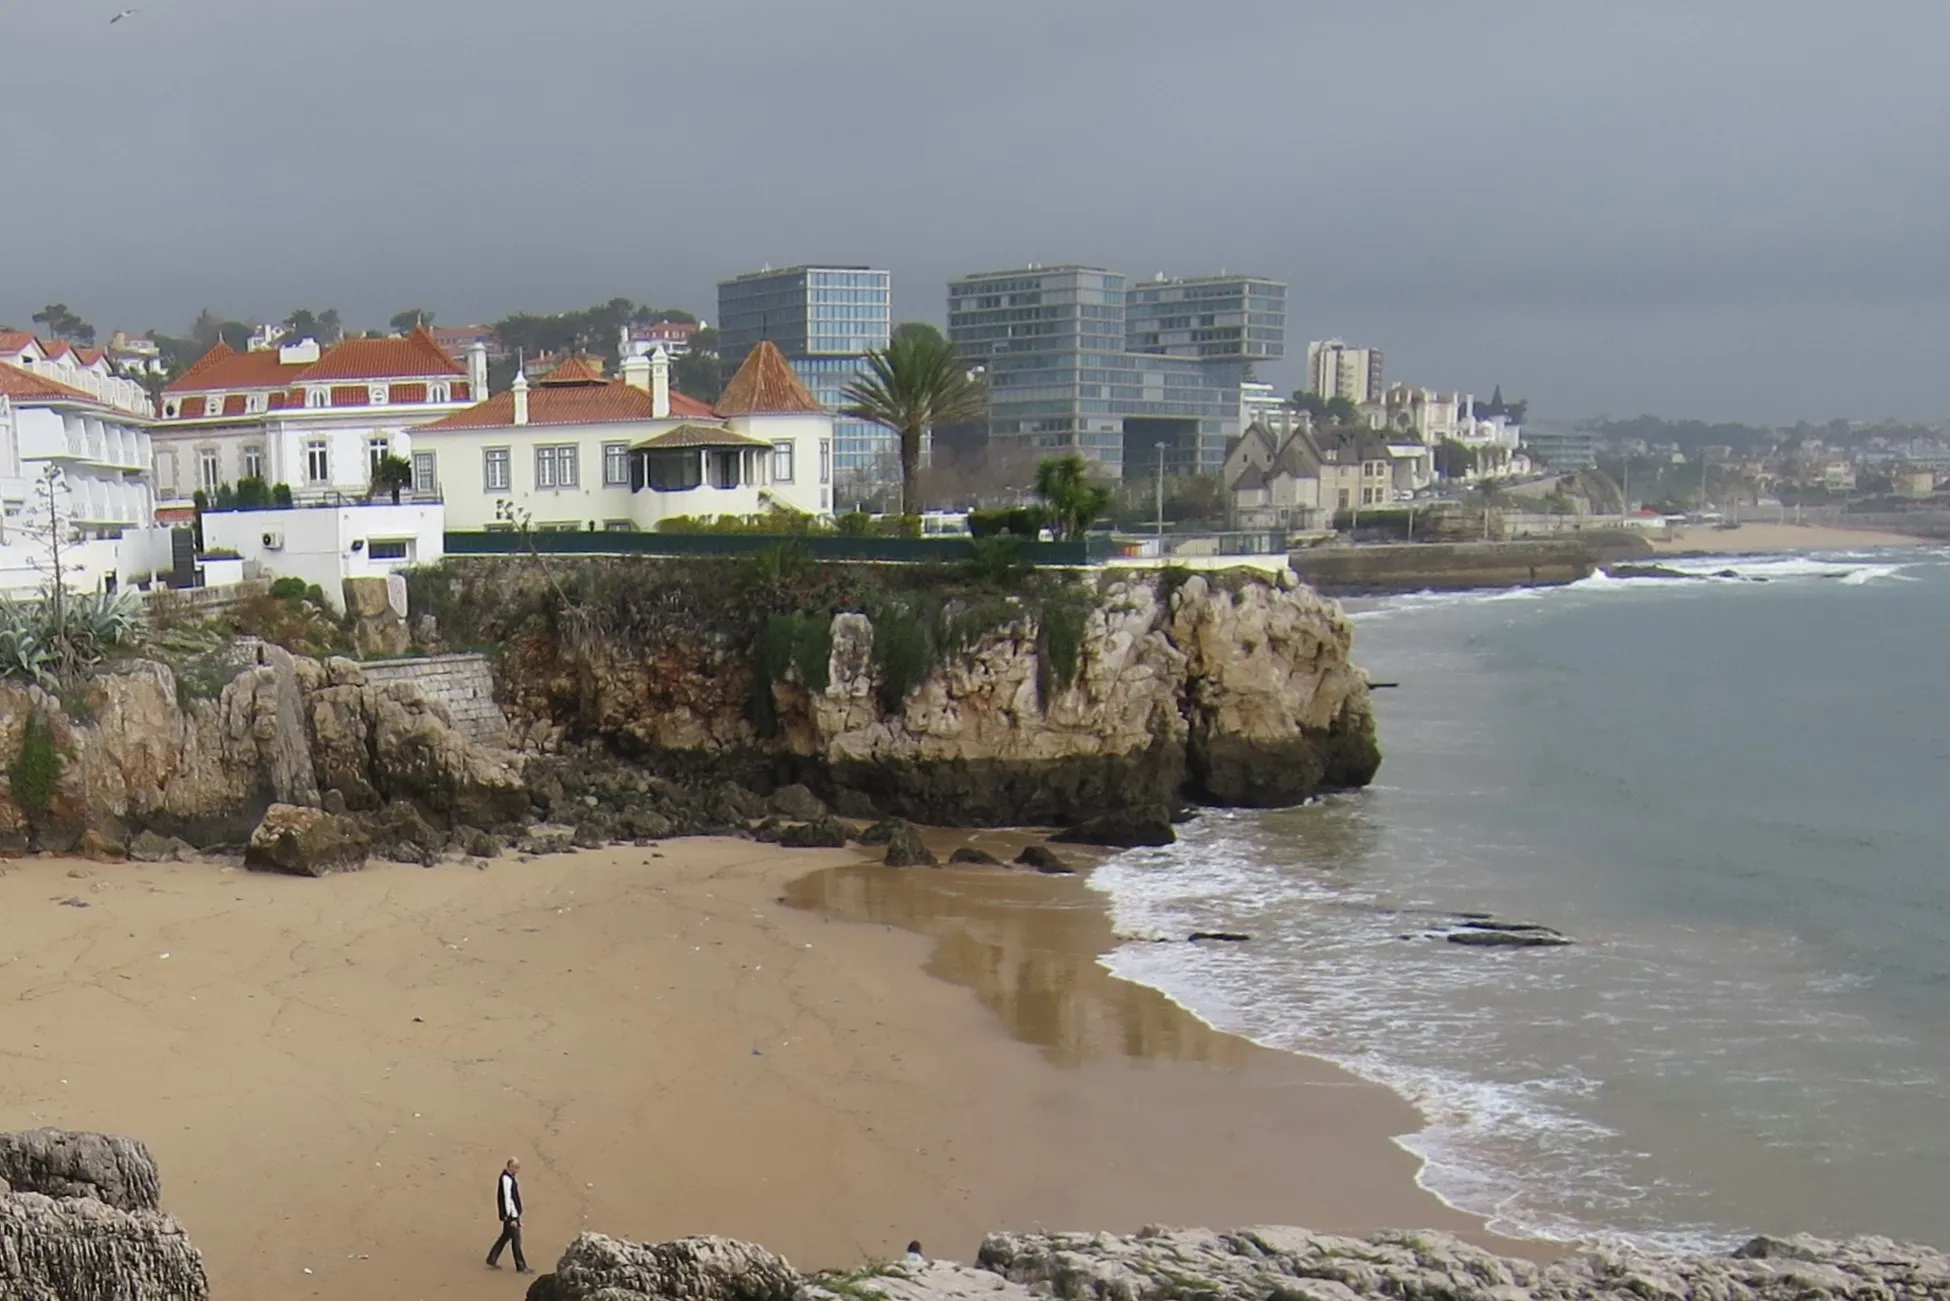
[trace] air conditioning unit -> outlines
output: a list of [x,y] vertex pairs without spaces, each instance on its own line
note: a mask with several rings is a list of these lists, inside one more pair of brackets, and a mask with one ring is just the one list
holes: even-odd
[[266,531],[261,536],[261,545],[268,550],[275,550],[282,549],[284,542],[283,533],[275,531]]

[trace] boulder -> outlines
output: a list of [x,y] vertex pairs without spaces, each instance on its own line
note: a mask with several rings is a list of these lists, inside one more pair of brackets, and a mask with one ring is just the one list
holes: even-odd
[[767,802],[770,811],[782,817],[802,822],[816,822],[829,816],[829,808],[804,785],[794,784],[782,787],[772,793]]
[[404,607],[404,580],[395,576],[373,577],[348,577],[342,580],[342,588],[350,634],[355,648],[362,657],[371,658],[402,655],[412,645],[411,633],[401,609],[396,609],[388,589],[396,582],[400,588],[400,606]]
[[164,836],[152,831],[144,830],[136,834],[129,843],[129,858],[139,862],[166,862],[187,861],[196,857],[197,850],[187,842],[174,836]]
[[1052,837],[1057,842],[1125,849],[1171,845],[1176,839],[1170,808],[1159,806],[1153,809],[1121,811],[1086,820]]
[[908,825],[898,818],[876,822],[862,830],[852,838],[859,844],[869,846],[888,844],[899,826]]
[[399,862],[431,865],[446,842],[446,834],[432,827],[411,803],[396,801],[362,820],[371,843],[373,856]]
[[318,877],[340,871],[354,871],[362,868],[372,845],[364,828],[353,817],[330,814],[321,809],[277,804],[268,809],[258,826],[251,834],[244,862],[248,869]]
[[987,851],[971,846],[963,846],[954,850],[948,861],[953,864],[990,866],[1002,866],[1002,860]]
[[841,824],[829,817],[809,822],[786,824],[778,830],[776,843],[787,848],[845,848],[848,842],[846,830]]
[[0,1296],[12,1301],[208,1301],[210,1290],[202,1259],[179,1223],[156,1211],[126,1211],[90,1199],[57,1199],[34,1193],[0,1194]]
[[1014,859],[1015,864],[1032,868],[1038,872],[1049,875],[1061,875],[1074,874],[1074,869],[1052,850],[1041,844],[1032,844],[1024,848]]
[[153,1159],[142,1142],[121,1136],[43,1128],[24,1132],[0,1134],[0,1177],[17,1193],[32,1192],[58,1198],[89,1198],[124,1211],[155,1210],[160,1208],[160,1179]]
[[754,1245],[723,1237],[690,1237],[659,1244],[637,1244],[585,1231],[572,1241],[551,1272],[538,1277],[526,1293],[527,1301],[796,1301],[802,1280],[782,1257]]
[[886,842],[886,853],[883,861],[885,865],[895,867],[924,866],[935,866],[939,861],[923,840],[918,830],[911,823],[899,822],[892,827]]
[[930,1260],[912,1263],[901,1261],[875,1263],[853,1271],[810,1276],[801,1295],[801,1301],[995,1301],[1036,1301],[1036,1294],[991,1272],[951,1262]]

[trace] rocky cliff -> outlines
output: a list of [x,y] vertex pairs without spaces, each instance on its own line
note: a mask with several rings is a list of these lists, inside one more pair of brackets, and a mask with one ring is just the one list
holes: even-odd
[[141,1143],[119,1137],[40,1130],[22,1134],[0,1135],[0,1295],[12,1301],[207,1301],[209,1290],[201,1258],[178,1223],[160,1210],[160,1186],[153,1160]]
[[1319,790],[1365,785],[1380,763],[1365,677],[1350,663],[1351,627],[1337,607],[1291,579],[1243,569],[1212,575],[1111,570],[1080,579],[1042,576],[1021,590],[958,586],[947,578],[923,590],[878,590],[868,581],[822,574],[819,587],[741,587],[729,573],[715,584],[658,569],[653,562],[617,561],[540,590],[513,568],[452,567],[440,620],[450,641],[502,638],[500,689],[518,735],[542,749],[592,740],[671,775],[708,769],[760,789],[801,782],[845,812],[891,814],[941,824],[1069,824],[1106,815],[1154,814],[1191,802],[1246,805],[1295,804]]
[[18,681],[0,681],[0,755],[10,764],[32,717],[50,720],[62,771],[52,799],[44,810],[23,810],[8,783],[0,792],[0,850],[113,848],[143,831],[184,838],[198,845],[243,843],[272,804],[312,807],[337,802],[353,812],[408,802],[442,821],[487,826],[527,816],[528,801],[514,758],[474,746],[409,684],[369,685],[353,662],[304,660],[270,645],[256,645],[212,700],[188,698],[169,666],[139,660],[92,678],[77,696],[65,699]]
[[984,1241],[975,1268],[940,1262],[877,1264],[843,1274],[817,1275],[797,1281],[784,1260],[758,1247],[713,1237],[642,1246],[587,1233],[572,1243],[554,1272],[536,1279],[527,1301],[846,1301],[1033,1301],[1362,1301],[1816,1301],[1940,1301],[1950,1294],[1950,1259],[1933,1250],[1870,1237],[1831,1243],[1811,1238],[1757,1239],[1730,1255],[1655,1255],[1619,1249],[1587,1251],[1547,1265],[1493,1255],[1446,1234],[1389,1232],[1362,1239],[1320,1235],[1291,1227],[1225,1231],[1149,1229],[1131,1237],[1101,1234],[994,1234]]

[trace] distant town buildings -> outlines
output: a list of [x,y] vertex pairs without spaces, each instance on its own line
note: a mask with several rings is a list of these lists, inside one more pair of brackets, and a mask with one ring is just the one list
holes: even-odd
[[628,350],[647,354],[660,346],[671,359],[689,354],[692,349],[692,340],[700,326],[697,322],[662,321],[628,328]]
[[1384,393],[1383,352],[1377,348],[1350,347],[1340,339],[1310,342],[1307,355],[1309,391],[1327,399],[1343,397],[1358,405],[1381,400]]
[[1125,463],[1148,466],[1162,444],[1168,474],[1216,473],[1224,466],[1229,444],[1242,429],[1243,389],[1253,362],[1284,354],[1285,285],[1253,276],[1160,279],[1132,288],[1124,275],[1097,266],[1033,266],[968,275],[949,283],[948,333],[964,360],[987,373],[992,443],[1041,455],[1076,451],[1109,478],[1123,477]]
[[500,360],[506,353],[492,327],[484,325],[464,325],[460,326],[437,326],[427,327],[436,344],[457,364],[464,365],[470,348],[479,343],[490,360]]
[[409,429],[473,404],[487,382],[485,348],[475,343],[465,367],[450,356],[423,326],[405,337],[345,340],[326,348],[309,339],[264,350],[240,352],[220,343],[164,389],[162,419],[155,432],[157,486],[164,499],[178,500],[245,479],[287,484],[299,500],[366,494],[375,462],[388,455],[413,459],[416,489],[431,493],[436,486],[422,458],[414,457]]
[[[719,355],[724,375],[734,375],[761,340],[772,343],[823,408],[835,412],[845,405],[844,390],[866,371],[866,353],[887,347],[892,331],[891,276],[888,271],[856,266],[797,266],[752,272],[721,282],[718,287]],[[834,490],[840,503],[849,506],[899,483],[898,443],[893,432],[872,423],[838,418],[834,428]]]

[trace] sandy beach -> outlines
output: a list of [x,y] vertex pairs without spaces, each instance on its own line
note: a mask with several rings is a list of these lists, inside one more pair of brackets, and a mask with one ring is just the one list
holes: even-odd
[[1723,554],[1774,554],[1803,552],[1864,550],[1929,545],[1928,540],[1880,530],[1852,529],[1819,525],[1744,523],[1734,528],[1686,527],[1674,529],[1672,538],[1652,538],[1653,548],[1660,553]]
[[428,1300],[517,1294],[517,1279],[485,1270],[494,1176],[506,1155],[523,1157],[530,1261],[544,1269],[583,1227],[649,1240],[712,1231],[763,1241],[808,1269],[894,1254],[912,1237],[939,1255],[969,1257],[985,1229],[1289,1222],[1320,1228],[1443,1227],[1489,1236],[1414,1185],[1415,1162],[1388,1139],[1418,1124],[1409,1105],[1324,1063],[1272,1053],[1210,1030],[1153,992],[1112,980],[1092,958],[1111,939],[1103,910],[1080,880],[995,872],[880,869],[845,851],[786,851],[746,842],[694,840],[471,867],[382,866],[325,881],[262,876],[223,866],[14,861],[0,877],[0,996],[8,1010],[0,1073],[0,1126],[107,1129],[145,1138],[162,1164],[165,1201],[204,1251],[217,1299],[370,1297]]

